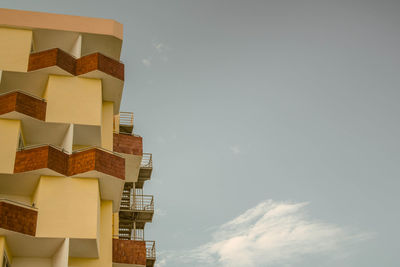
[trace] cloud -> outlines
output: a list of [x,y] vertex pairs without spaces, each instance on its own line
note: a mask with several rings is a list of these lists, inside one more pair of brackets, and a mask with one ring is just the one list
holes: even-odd
[[352,244],[371,238],[371,234],[347,230],[335,225],[307,218],[305,209],[308,203],[275,202],[271,200],[267,200],[248,210],[239,216],[217,228],[210,241],[192,250],[169,253],[162,258],[164,266],[178,266],[177,257],[182,265],[234,267],[239,266],[284,266],[292,264],[306,256],[322,255],[326,257],[340,254],[341,249],[347,251]]
[[234,146],[230,146],[229,148],[234,155],[237,155],[241,153],[241,151],[238,145],[232,145]]
[[153,45],[154,49],[155,48],[157,52],[161,54],[162,53],[167,49],[167,47],[164,43],[160,42],[154,42]]
[[151,63],[151,59],[142,59],[142,64],[147,67],[149,67],[147,68],[151,67],[152,61]]

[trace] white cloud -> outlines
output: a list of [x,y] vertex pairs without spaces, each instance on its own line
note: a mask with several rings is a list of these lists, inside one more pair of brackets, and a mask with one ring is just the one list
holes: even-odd
[[144,64],[146,67],[150,67],[152,63],[150,59],[142,59],[143,66]]
[[160,53],[164,52],[167,48],[167,46],[163,43],[161,42],[157,42],[159,43],[153,43],[153,47],[155,48],[158,53]]
[[347,250],[352,243],[368,239],[373,235],[347,230],[335,225],[311,219],[306,216],[305,208],[309,203],[276,202],[269,200],[261,203],[219,227],[212,236],[211,241],[192,250],[170,253],[162,259],[165,266],[174,266],[174,264],[169,265],[169,261],[175,261],[178,257],[180,262],[194,266],[219,266],[223,267],[250,266],[285,266],[295,262],[306,256],[318,255],[331,256],[339,254],[342,249]]
[[241,153],[241,151],[238,145],[232,145],[234,146],[230,146],[229,148],[234,155],[237,155]]

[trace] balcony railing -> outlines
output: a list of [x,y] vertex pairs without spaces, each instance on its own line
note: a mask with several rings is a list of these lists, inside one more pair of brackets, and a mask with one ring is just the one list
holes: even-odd
[[146,258],[149,259],[154,259],[156,258],[156,254],[155,241],[145,241],[146,245]]
[[150,153],[143,153],[141,164],[141,168],[152,168],[152,154]]
[[133,126],[133,112],[120,112],[119,115],[119,121],[120,125],[129,126]]
[[125,204],[121,204],[121,209],[123,210],[130,209],[128,210],[139,211],[154,211],[154,199],[153,195],[134,195],[132,200],[132,204],[129,208],[129,205]]
[[130,225],[126,225],[124,226],[120,226],[118,235],[113,237],[115,237],[124,240],[134,240],[143,241],[144,239],[144,229],[133,229]]
[[134,116],[133,112],[120,112],[118,115],[114,116],[114,129],[117,133],[132,134],[134,126],[133,125]]

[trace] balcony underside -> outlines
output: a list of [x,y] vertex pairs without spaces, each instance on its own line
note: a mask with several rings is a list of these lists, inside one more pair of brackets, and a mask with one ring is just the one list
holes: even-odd
[[152,222],[154,211],[142,211],[126,210],[120,209],[119,215],[120,221],[129,221],[144,222],[142,223],[148,222]]
[[143,188],[145,182],[151,179],[152,169],[152,168],[145,167],[141,167],[139,171],[138,181],[135,184],[135,188],[143,189],[141,188]]

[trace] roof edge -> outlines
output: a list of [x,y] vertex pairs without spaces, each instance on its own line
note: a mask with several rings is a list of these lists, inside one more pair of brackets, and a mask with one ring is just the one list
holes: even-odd
[[68,15],[43,12],[29,11],[10,9],[0,8],[0,25],[29,28],[57,30],[69,31],[87,33],[105,35],[113,36],[123,41],[123,25],[115,20],[109,19],[98,18]]

